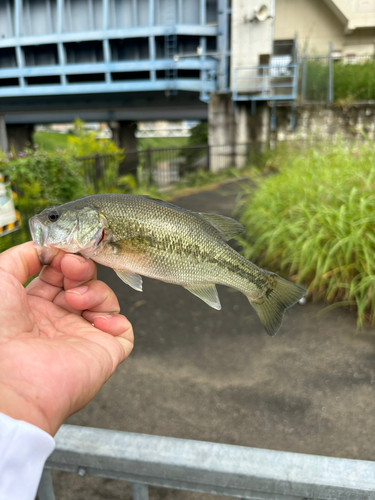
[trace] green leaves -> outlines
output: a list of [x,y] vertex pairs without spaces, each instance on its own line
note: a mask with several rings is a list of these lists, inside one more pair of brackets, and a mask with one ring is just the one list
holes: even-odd
[[8,162],[0,163],[0,169],[2,173],[10,176],[18,192],[17,206],[21,212],[34,213],[38,212],[49,206],[66,202],[79,197],[83,196],[87,193],[82,171],[81,163],[73,158],[72,155],[65,152],[52,152],[36,150],[26,150],[23,156],[10,158]]
[[[344,61],[333,63],[334,101],[344,105],[354,101],[362,101],[373,100],[375,97],[375,63],[374,59],[370,59],[361,63],[349,64]],[[305,99],[309,101],[318,101],[325,102],[327,98],[328,78],[328,60],[314,59],[307,59],[306,68],[307,72],[305,94]]]
[[368,317],[375,324],[375,150],[370,142],[349,146],[338,142],[330,145],[310,147],[303,151],[291,151],[287,154],[274,153],[279,162],[279,175],[267,177],[243,207],[241,220],[249,237],[245,242],[244,255],[264,267],[284,274],[305,285],[313,297],[324,296],[329,303],[339,302],[356,305],[359,325]]
[[1,174],[10,176],[13,185],[17,193],[15,200],[16,207],[20,213],[22,221],[21,229],[0,238],[0,252],[14,245],[22,243],[30,238],[28,227],[28,218],[49,206],[63,203],[88,194],[82,170],[82,164],[73,158],[71,154],[62,151],[58,152],[41,151],[37,150],[27,150],[18,157],[0,157],[0,170]]

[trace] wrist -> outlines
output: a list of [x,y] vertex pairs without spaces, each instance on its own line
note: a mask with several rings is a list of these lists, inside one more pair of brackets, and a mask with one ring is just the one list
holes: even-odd
[[51,423],[47,418],[44,412],[30,401],[10,388],[4,385],[0,385],[0,412],[14,419],[24,421],[38,427],[52,436],[56,433],[60,425],[56,423]]

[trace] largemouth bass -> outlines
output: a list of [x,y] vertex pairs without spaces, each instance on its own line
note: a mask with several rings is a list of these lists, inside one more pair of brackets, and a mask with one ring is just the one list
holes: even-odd
[[236,235],[244,232],[243,226],[233,219],[218,215],[193,212],[163,201],[144,196],[120,194],[103,194],[90,196],[47,209],[31,218],[29,222],[34,245],[43,264],[48,264],[59,249],[73,253],[78,253],[99,263],[114,269],[119,278],[136,290],[142,291],[142,280],[141,275],[167,282],[181,285],[212,307],[219,310],[221,306],[215,285],[219,284],[234,288],[246,295],[268,334],[275,335],[280,327],[285,310],[293,305],[305,295],[305,290],[275,274],[259,268],[236,252],[227,242]]

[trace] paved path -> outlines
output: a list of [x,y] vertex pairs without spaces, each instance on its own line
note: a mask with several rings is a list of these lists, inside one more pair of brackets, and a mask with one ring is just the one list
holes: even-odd
[[[290,451],[369,460],[375,460],[375,330],[357,335],[355,315],[339,308],[321,316],[322,304],[297,305],[287,312],[282,329],[276,337],[271,338],[264,333],[257,317],[244,296],[223,287],[218,287],[223,310],[215,311],[181,287],[144,279],[144,293],[139,293],[122,284],[111,269],[100,268],[100,277],[114,288],[120,300],[122,310],[133,322],[136,338],[136,346],[131,356],[119,369],[94,400],[82,411],[69,419],[69,423],[97,427]],[[63,473],[54,473],[57,500],[90,500],[102,499],[127,500],[131,498],[129,485],[120,482],[95,478],[85,478]],[[238,182],[176,200],[176,204],[199,211],[231,214],[239,188]],[[212,496],[152,488],[149,495],[152,500],[212,499]]]

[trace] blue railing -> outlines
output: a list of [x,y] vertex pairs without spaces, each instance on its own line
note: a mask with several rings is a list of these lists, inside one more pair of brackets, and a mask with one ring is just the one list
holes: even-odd
[[318,456],[180,439],[65,425],[56,434],[56,449],[48,459],[38,492],[39,500],[55,500],[50,469],[73,472],[83,477],[89,475],[127,481],[133,484],[133,500],[148,500],[148,485],[207,493],[253,500],[375,500],[375,462]]
[[[179,0],[169,0],[157,9],[154,0],[121,3],[108,0],[97,2],[58,0],[54,2],[37,2],[33,0],[6,0],[0,4],[0,98],[54,95],[162,91],[173,93],[180,90],[198,92],[203,100],[207,100],[208,94],[215,91],[219,62],[217,58],[208,56],[208,45],[213,44],[221,55],[227,56],[218,45],[228,43],[220,39],[218,26],[223,16],[221,6],[222,0],[213,3],[214,9],[203,0],[194,0],[188,14]],[[173,57],[193,50],[200,48],[199,57],[182,57],[177,61]],[[176,42],[172,45],[167,41],[171,39]]]

